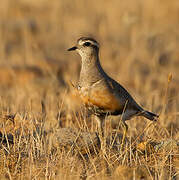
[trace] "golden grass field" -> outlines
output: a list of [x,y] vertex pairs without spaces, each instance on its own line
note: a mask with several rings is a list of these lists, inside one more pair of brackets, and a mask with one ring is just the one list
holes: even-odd
[[[45,0],[1,0],[0,13],[0,140],[0,179],[38,179],[109,179],[132,180],[172,180],[179,179],[179,57],[179,0],[165,0],[125,0],[114,0],[110,1],[102,0],[95,1],[91,0],[66,1],[55,0],[51,1]],[[80,36],[92,36],[99,41],[101,46],[100,55],[101,62],[107,73],[122,84],[143,107],[160,115],[158,122],[153,123],[143,118],[137,117],[127,122],[129,126],[125,149],[121,150],[119,145],[122,129],[116,130],[120,122],[120,117],[109,117],[106,121],[107,137],[105,150],[100,148],[97,134],[97,125],[93,116],[89,116],[79,101],[70,82],[77,84],[80,68],[80,57],[75,53],[70,53],[66,50],[73,46]],[[89,146],[84,144],[90,142]]]

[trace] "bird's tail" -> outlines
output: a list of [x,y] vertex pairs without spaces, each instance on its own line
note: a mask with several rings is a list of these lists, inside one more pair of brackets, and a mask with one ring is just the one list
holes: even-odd
[[141,112],[141,115],[148,119],[152,121],[157,121],[157,120],[159,116],[160,115],[155,114],[151,112],[147,111],[145,111],[145,110]]

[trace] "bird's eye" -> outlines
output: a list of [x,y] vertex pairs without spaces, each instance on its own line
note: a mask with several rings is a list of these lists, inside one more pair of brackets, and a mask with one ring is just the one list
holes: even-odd
[[86,42],[82,45],[86,46],[90,46],[92,44],[90,42]]

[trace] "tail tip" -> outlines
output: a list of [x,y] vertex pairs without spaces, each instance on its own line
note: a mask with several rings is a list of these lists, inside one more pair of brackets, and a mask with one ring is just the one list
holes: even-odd
[[144,111],[144,117],[146,117],[146,118],[155,122],[158,120],[159,116],[158,114],[154,114],[154,113],[148,111]]

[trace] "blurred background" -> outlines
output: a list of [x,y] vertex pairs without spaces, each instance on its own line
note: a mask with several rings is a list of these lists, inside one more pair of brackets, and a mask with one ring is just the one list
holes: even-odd
[[[157,113],[162,114],[160,122],[164,128],[173,126],[178,127],[179,99],[178,93],[179,89],[179,53],[178,49],[179,45],[179,1],[157,0],[144,1],[142,0],[111,0],[113,1],[100,0],[96,1],[92,0],[81,0],[75,1],[67,0],[63,1],[57,0],[50,1],[46,0],[1,0],[0,15],[0,105],[0,109],[1,113],[14,114],[18,112],[24,117],[26,113],[38,120],[42,118],[41,113],[45,107],[46,114],[50,121],[46,121],[48,129],[59,123],[61,118],[63,126],[66,122],[69,119],[75,122],[72,112],[76,111],[78,99],[74,96],[70,86],[70,82],[77,83],[80,69],[80,57],[75,53],[70,53],[66,50],[73,46],[78,38],[82,36],[91,36],[97,39],[101,45],[100,54],[101,63],[108,74],[125,86],[138,102],[148,109]],[[169,74],[172,74],[172,80],[168,81]],[[133,130],[135,132],[137,125]]]

